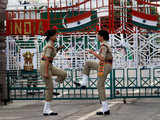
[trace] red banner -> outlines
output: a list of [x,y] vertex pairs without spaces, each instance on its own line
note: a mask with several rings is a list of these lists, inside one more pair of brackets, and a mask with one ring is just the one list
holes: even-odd
[[45,19],[41,20],[7,20],[6,24],[7,26],[7,35],[43,35],[49,28],[49,24],[48,20],[44,20]]

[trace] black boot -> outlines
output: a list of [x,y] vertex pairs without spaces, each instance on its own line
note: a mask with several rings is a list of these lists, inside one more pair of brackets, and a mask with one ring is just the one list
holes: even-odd
[[59,96],[61,94],[57,92],[53,92],[54,97],[55,96]]
[[82,85],[80,83],[76,82],[73,83],[77,86],[75,87],[80,87]]
[[82,86],[79,88],[83,89],[86,89],[86,86]]
[[97,112],[96,115],[110,115],[110,110],[107,111],[103,113],[104,112]]
[[80,87],[82,89],[86,89],[86,86],[81,86],[81,84],[77,82],[75,82],[73,83],[77,86],[75,87]]
[[55,116],[59,114],[57,113],[52,112],[50,113],[43,113],[44,116]]

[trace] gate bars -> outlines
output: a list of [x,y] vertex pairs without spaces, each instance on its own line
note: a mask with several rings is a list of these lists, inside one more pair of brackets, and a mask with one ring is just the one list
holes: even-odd
[[[125,99],[132,98],[148,98],[152,97],[156,98],[160,97],[160,78],[159,71],[160,73],[160,68],[129,68],[127,69],[113,69],[106,81],[106,92],[108,99],[114,99],[121,98]],[[55,97],[53,97],[53,100],[64,100],[69,99],[76,100],[81,99],[79,100],[90,99],[98,99],[98,93],[96,88],[97,78],[94,70],[93,72],[92,72],[88,82],[88,86],[85,90],[77,88],[73,83],[75,80],[78,81],[82,79],[80,75],[81,70],[77,70],[67,69],[68,76],[66,80],[65,80],[61,86],[59,83],[55,89],[55,91],[59,92],[62,95]],[[7,76],[10,100],[44,100],[45,92],[45,88],[42,80],[39,77],[38,81],[34,81],[34,82],[37,86],[33,86],[28,87],[29,81],[25,80],[19,80],[21,79],[17,77],[17,72],[19,71],[8,71],[8,75]]]

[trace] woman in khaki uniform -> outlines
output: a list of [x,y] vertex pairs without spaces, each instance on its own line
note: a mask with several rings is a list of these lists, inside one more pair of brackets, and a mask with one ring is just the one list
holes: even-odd
[[53,92],[53,83],[52,76],[57,76],[57,79],[54,81],[62,83],[65,79],[67,77],[67,73],[63,70],[55,67],[56,66],[52,66],[52,62],[58,51],[62,49],[64,47],[59,47],[57,50],[54,46],[54,44],[56,40],[56,30],[49,30],[45,33],[45,37],[46,35],[47,37],[46,39],[48,43],[47,44],[44,48],[42,55],[42,57],[40,67],[40,73],[42,77],[45,82],[46,88],[46,92],[45,94],[46,100],[43,111],[43,115],[58,115],[58,113],[55,113],[51,110],[50,105],[51,100],[52,102]]
[[109,115],[110,113],[110,112],[107,101],[106,101],[105,84],[105,80],[106,80],[109,73],[111,72],[112,68],[112,58],[113,60],[112,54],[112,50],[108,44],[107,42],[109,39],[109,33],[107,31],[101,30],[98,33],[98,39],[101,43],[99,54],[98,54],[92,50],[88,50],[89,53],[94,55],[95,57],[99,59],[99,63],[92,61],[87,61],[84,66],[82,80],[80,83],[75,82],[74,81],[75,85],[79,86],[83,89],[85,89],[87,85],[88,79],[89,73],[90,75],[90,70],[96,70],[98,71],[97,75],[98,77],[98,81],[97,85],[99,97],[102,102],[102,112],[97,112],[97,115]]

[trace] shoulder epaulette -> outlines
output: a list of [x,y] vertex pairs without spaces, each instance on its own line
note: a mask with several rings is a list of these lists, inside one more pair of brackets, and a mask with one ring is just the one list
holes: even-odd
[[102,46],[109,47],[107,45],[103,44],[102,43],[101,48]]
[[50,45],[48,45],[47,48],[55,49],[54,48],[54,47]]

